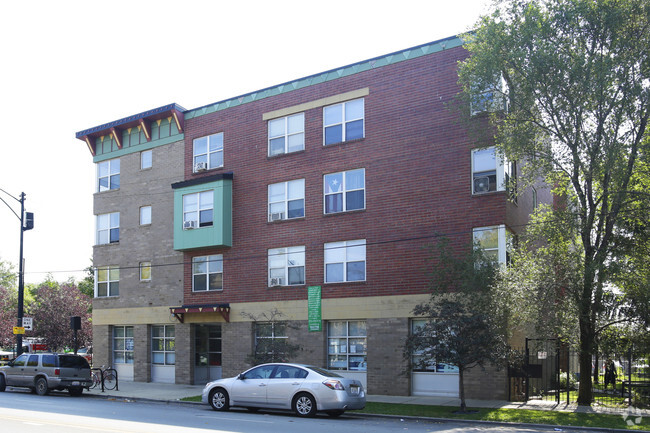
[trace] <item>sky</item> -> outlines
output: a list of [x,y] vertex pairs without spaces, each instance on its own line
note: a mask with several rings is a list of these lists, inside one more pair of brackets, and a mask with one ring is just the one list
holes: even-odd
[[113,0],[109,1],[34,0],[5,2],[0,20],[0,120],[0,200],[0,234],[0,260],[19,266],[20,223],[16,215],[20,213],[19,195],[25,192],[25,210],[34,213],[35,229],[24,232],[25,283],[39,283],[49,276],[60,283],[72,277],[79,281],[91,262],[95,225],[93,205],[95,167],[86,144],[75,138],[76,132],[172,103],[191,109],[282,83],[472,30],[480,15],[487,13],[487,0],[420,1],[330,0],[326,2],[296,1]]

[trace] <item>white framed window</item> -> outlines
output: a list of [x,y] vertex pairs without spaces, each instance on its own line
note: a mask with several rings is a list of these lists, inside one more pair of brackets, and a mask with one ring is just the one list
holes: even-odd
[[479,194],[496,191],[505,191],[509,184],[513,189],[515,186],[515,182],[510,183],[516,176],[516,164],[507,160],[496,154],[496,150],[493,146],[488,148],[476,149],[472,150],[471,154],[472,170],[472,194]]
[[367,371],[367,336],[366,321],[330,321],[328,324],[328,369],[337,370]]
[[282,347],[288,340],[285,323],[269,322],[255,322],[255,353],[258,354],[272,355],[282,359],[283,353],[276,353],[275,350]]
[[192,292],[213,291],[218,291],[223,290],[223,255],[219,254],[218,255],[202,256],[194,257],[192,260]]
[[366,239],[362,240],[355,240],[327,243],[324,244],[325,269],[325,282],[329,283],[359,281],[365,281],[366,277]]
[[487,112],[508,111],[508,98],[507,100],[508,89],[504,78],[500,74],[488,83],[476,82],[472,87],[472,91],[470,103],[470,111],[472,116]]
[[152,268],[151,262],[141,262],[139,265],[139,269],[140,281],[149,281],[151,280]]
[[139,211],[140,219],[140,225],[150,225],[152,220],[152,206],[148,205],[150,206],[144,206],[140,207],[140,213]]
[[210,190],[197,193],[187,194],[183,196],[183,229],[192,229],[200,227],[213,226],[214,211],[213,207],[214,195],[214,191]]
[[268,121],[268,155],[272,156],[304,150],[304,113],[299,113],[293,115],[271,120]]
[[305,217],[305,179],[295,180],[268,185],[268,221],[284,220],[288,219]]
[[100,192],[109,190],[120,189],[120,158],[99,162],[97,165],[97,191]]
[[100,245],[119,242],[120,213],[118,211],[113,213],[97,215],[96,245]]
[[95,297],[112,297],[119,296],[119,285],[120,271],[118,266],[104,266],[96,268],[95,273]]
[[305,246],[295,246],[293,247],[277,248],[268,250],[268,265],[269,287],[276,286],[301,285],[305,284]]
[[141,168],[142,170],[151,168],[152,166],[152,150],[145,150],[147,151],[142,151],[140,155],[141,157]]
[[343,212],[362,209],[365,209],[365,169],[357,169],[348,171],[328,174],[324,175],[324,214]]
[[364,98],[353,100],[342,103],[324,107],[323,111],[324,121],[324,145],[334,144],[359,139],[364,137]]
[[223,140],[223,132],[197,138],[193,140],[193,172],[199,172],[205,170],[223,167],[224,163]]
[[152,325],[151,329],[152,341],[152,363],[159,365],[175,365],[175,329],[174,325]]
[[133,364],[134,360],[134,347],[133,326],[113,326],[113,364]]
[[475,245],[482,249],[487,256],[492,259],[501,264],[505,264],[509,262],[510,256],[514,242],[514,237],[510,231],[506,229],[505,225],[497,225],[495,226],[479,227],[473,229],[473,240]]

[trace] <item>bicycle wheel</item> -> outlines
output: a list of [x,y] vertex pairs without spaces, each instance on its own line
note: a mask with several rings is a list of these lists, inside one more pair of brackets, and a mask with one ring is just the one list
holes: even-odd
[[104,388],[107,390],[114,390],[117,384],[117,378],[114,372],[109,371],[105,371],[107,372],[104,372]]
[[92,371],[91,374],[92,383],[89,387],[89,389],[92,389],[98,386],[101,382],[101,377],[99,372],[97,371]]

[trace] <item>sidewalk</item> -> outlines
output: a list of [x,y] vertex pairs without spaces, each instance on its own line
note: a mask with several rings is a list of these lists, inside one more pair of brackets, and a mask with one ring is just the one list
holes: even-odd
[[[136,400],[140,399],[173,402],[189,397],[200,396],[204,385],[192,385],[123,381],[118,384],[118,390],[107,390],[102,392],[100,387],[88,391],[84,391],[84,395],[90,395],[114,398]],[[629,408],[617,408],[593,406],[589,407],[562,403],[558,404],[553,401],[532,400],[528,402],[511,402],[499,400],[484,400],[466,399],[467,408],[502,408],[540,410],[551,410],[571,412],[612,414],[619,415],[629,413]],[[460,407],[460,399],[449,397],[402,396],[368,395],[366,401],[399,404],[412,404]],[[636,416],[650,417],[650,410],[633,410]]]

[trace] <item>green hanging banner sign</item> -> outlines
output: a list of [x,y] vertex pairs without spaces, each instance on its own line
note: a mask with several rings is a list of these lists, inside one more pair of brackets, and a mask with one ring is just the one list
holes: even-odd
[[318,332],[322,331],[321,299],[321,286],[307,286],[308,294],[308,328],[310,332]]

